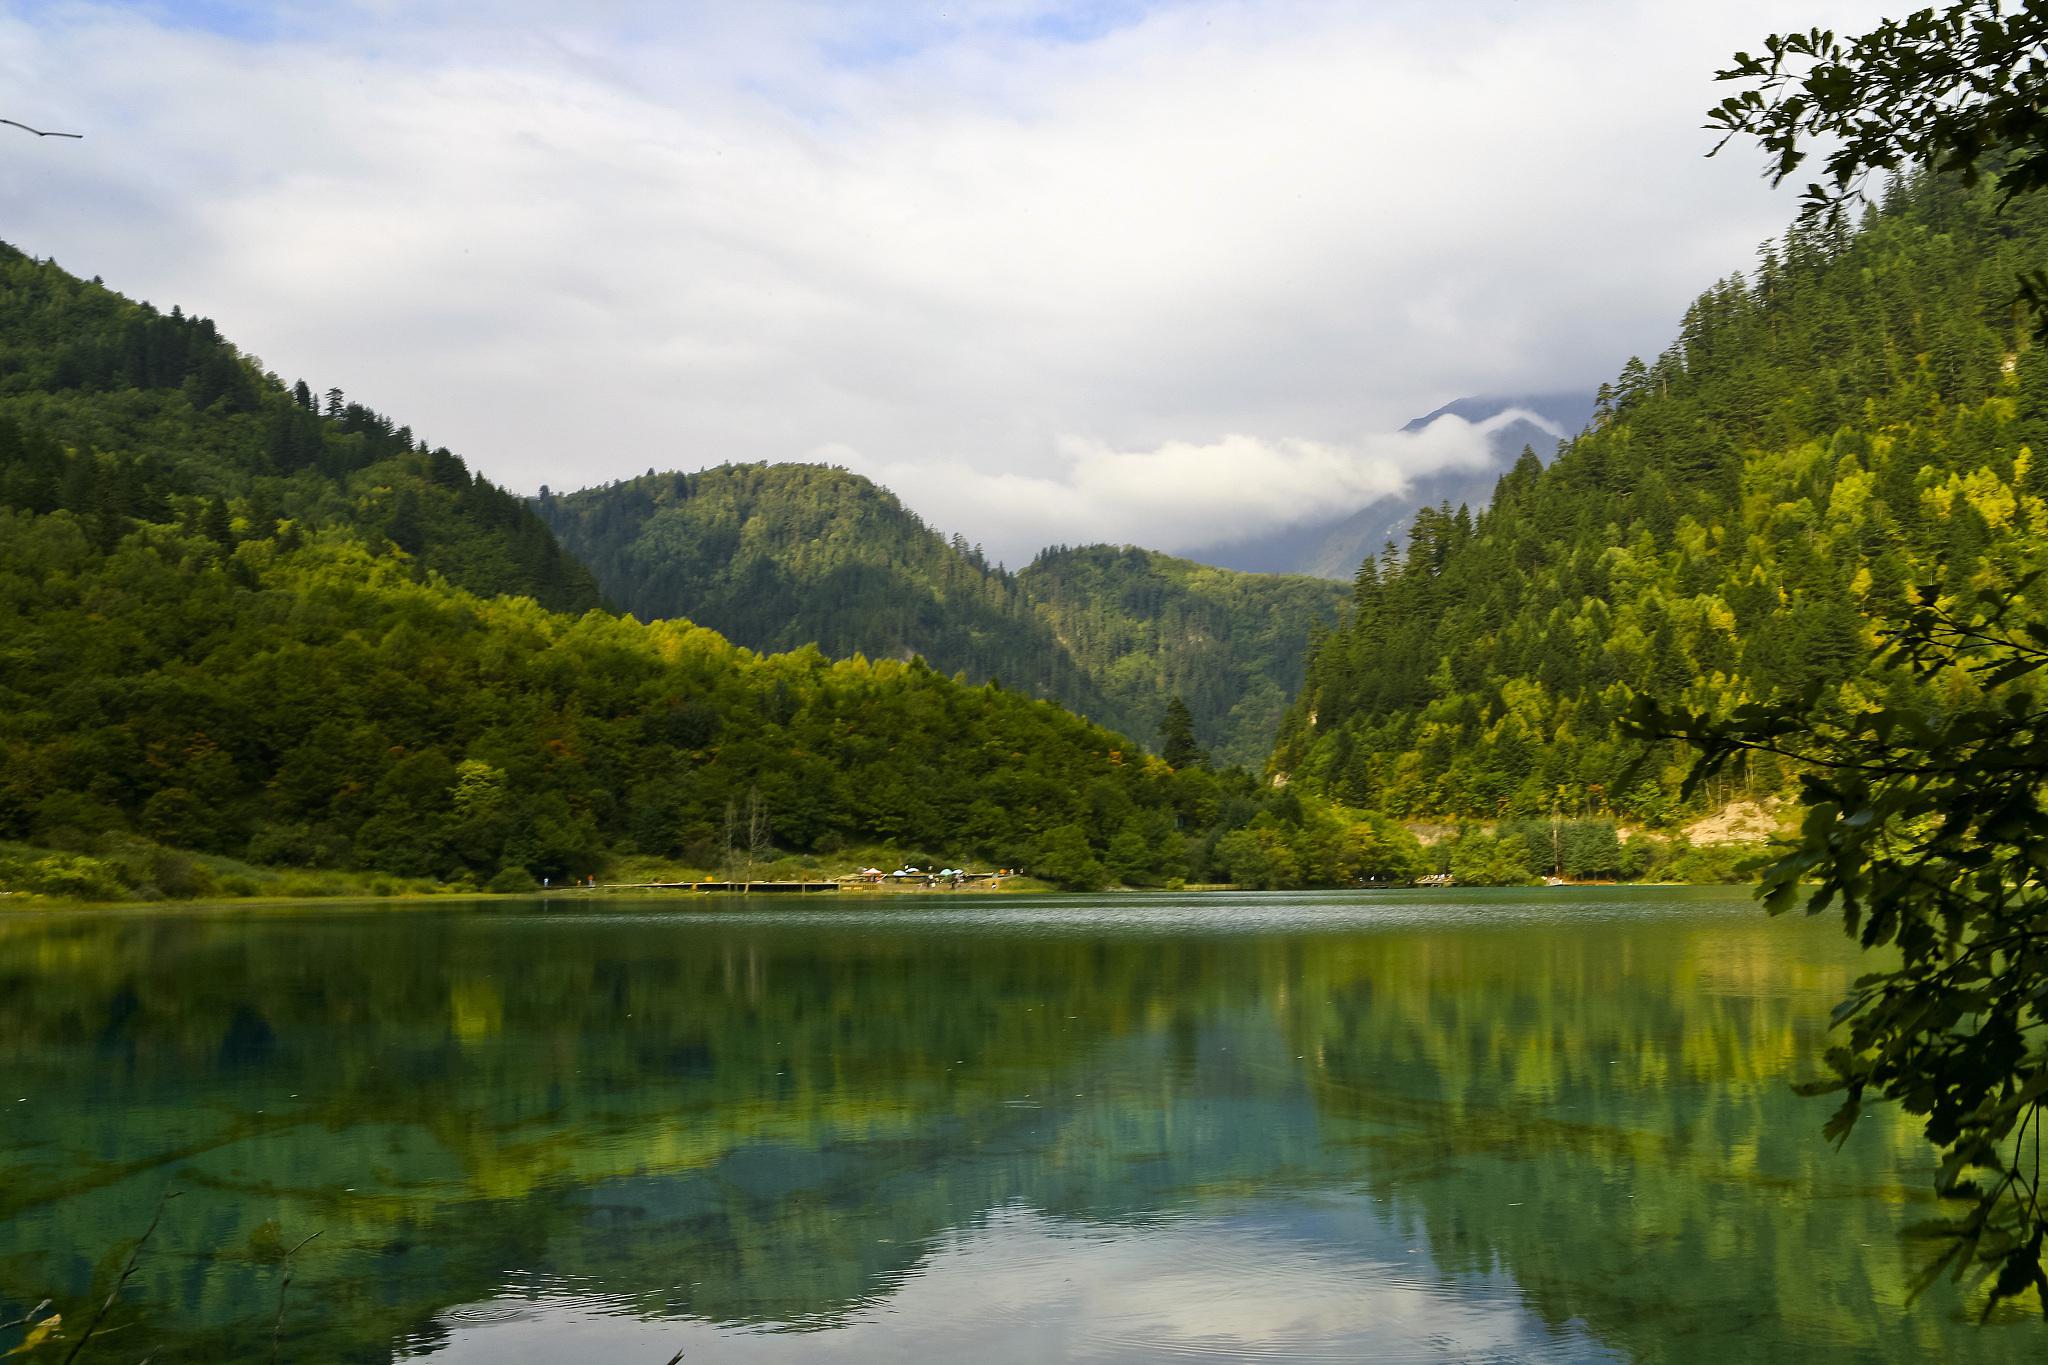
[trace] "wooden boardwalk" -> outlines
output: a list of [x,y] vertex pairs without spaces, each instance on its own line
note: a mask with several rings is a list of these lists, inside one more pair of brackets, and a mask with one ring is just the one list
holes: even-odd
[[812,894],[838,891],[841,885],[835,881],[764,881],[742,882],[720,881],[655,882],[632,884],[611,884],[607,890],[672,890],[714,893],[762,894]]
[[870,891],[893,892],[958,890],[972,887],[993,888],[1017,875],[1005,872],[962,872],[949,876],[924,875],[898,877],[891,875],[872,877],[852,875],[835,879],[730,881],[724,880],[681,881],[652,881],[637,883],[611,883],[584,889],[611,892],[674,891],[727,894],[813,894],[846,891]]

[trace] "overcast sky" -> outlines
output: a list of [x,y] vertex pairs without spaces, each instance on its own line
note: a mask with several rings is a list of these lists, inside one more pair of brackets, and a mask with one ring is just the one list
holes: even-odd
[[1389,433],[1458,395],[1593,388],[1632,353],[1661,350],[1687,301],[1785,225],[1794,195],[1767,188],[1753,147],[1705,160],[1714,67],[1779,27],[1868,21],[1877,3],[1348,3],[739,3],[166,3],[104,6],[0,0],[0,116],[88,133],[86,140],[0,139],[0,237],[137,297],[204,313],[283,378],[340,387],[522,492],[736,460],[830,460],[883,480],[929,518],[1017,564],[1045,542],[1108,539],[1176,549],[1369,501],[1413,471],[1474,456],[1480,436],[1448,425],[1419,440]]

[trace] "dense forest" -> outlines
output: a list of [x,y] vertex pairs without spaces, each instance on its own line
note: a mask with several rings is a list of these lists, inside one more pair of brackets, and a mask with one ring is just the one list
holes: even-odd
[[[2023,558],[1999,553],[2043,514],[2031,453],[2048,378],[2009,308],[2010,276],[2048,229],[2027,209],[1993,223],[1987,194],[1921,179],[1902,185],[1858,233],[1799,232],[1695,305],[1673,350],[1604,391],[1594,427],[1548,470],[1527,459],[1501,482],[1493,509],[1423,513],[1406,549],[1365,565],[1354,587],[1213,569],[1131,548],[1054,549],[1013,575],[926,527],[885,492],[841,470],[746,467],[650,477],[528,506],[373,410],[263,373],[204,320],[152,309],[9,250],[0,272],[0,884],[67,895],[198,894],[225,888],[218,860],[508,886],[599,873],[629,855],[710,869],[731,842],[735,808],[764,812],[770,848],[814,857],[867,848],[1025,868],[1061,885],[1323,885],[1447,870],[1468,883],[1517,882],[1536,875],[1709,878],[1732,875],[1740,856],[1624,832],[1673,819],[1677,755],[1623,789],[1635,753],[1612,722],[1638,691],[1713,706],[1823,684],[1840,707],[1868,704],[1871,625],[1920,576],[1994,582]],[[805,647],[759,654],[687,619],[640,622],[599,608],[599,583],[706,598],[738,624]],[[1226,765],[1256,751],[1307,655],[1308,687],[1285,717],[1269,781]],[[1758,762],[1710,796],[1769,796],[1787,776]],[[1428,849],[1396,821],[1419,815],[1467,822]],[[1174,765],[1145,753],[1178,696]],[[596,559],[596,576],[555,541],[550,522]],[[1095,724],[1033,694],[1055,697],[1117,725]]]
[[1122,732],[1151,740],[1176,693],[1189,705],[1200,741],[1219,762],[1260,765],[1268,753],[1279,717],[1299,684],[1311,631],[1334,625],[1347,598],[1341,585],[1300,577],[1236,573],[1137,549],[1098,546],[1048,551],[1018,574],[989,563],[979,546],[928,527],[891,492],[850,471],[826,466],[750,464],[641,477],[564,495],[544,490],[536,506],[569,551],[591,566],[610,601],[644,620],[686,618],[757,650],[787,650],[810,644],[835,657],[924,658],[935,668],[1047,698]]
[[826,465],[750,464],[644,476],[563,496],[544,488],[535,506],[569,552],[591,567],[613,604],[643,620],[689,619],[751,648],[773,651],[813,645],[831,657],[922,658],[937,668],[1060,702],[1114,726],[1102,698],[1050,629],[1032,615],[1014,576],[1000,571],[962,539],[946,540],[889,492],[859,475]]
[[1304,575],[1255,574],[1222,569],[1136,547],[1049,548],[1017,575],[1037,617],[1049,624],[1108,701],[1109,713],[1134,734],[1157,735],[1172,697],[1182,698],[1193,718],[1196,737],[1218,762],[1259,766],[1270,748],[1275,729],[1302,678],[1311,638],[1338,622],[1347,597],[1342,585]]
[[[1639,693],[1719,714],[1746,700],[1813,695],[1843,713],[1911,699],[1893,693],[1919,685],[1871,672],[1877,629],[1903,612],[1912,585],[2011,586],[2039,559],[2048,481],[2048,361],[2014,302],[2015,278],[2048,255],[2048,203],[2025,198],[2001,207],[1995,184],[1968,188],[1925,174],[1900,179],[1856,227],[1801,227],[1762,249],[1753,272],[1721,281],[1687,310],[1675,344],[1649,364],[1633,359],[1601,393],[1593,427],[1547,468],[1529,456],[1500,481],[1489,510],[1443,507],[1418,517],[1407,545],[1360,566],[1349,623],[1320,641],[1273,755],[1273,770],[1339,800],[1406,816],[1487,818],[1614,815],[1656,825],[1676,816],[1684,754],[1655,752],[1644,765],[1615,722]],[[1788,793],[1792,774],[1761,757],[1704,793],[1708,802]]]
[[623,852],[716,865],[735,803],[763,812],[774,847],[822,853],[857,843],[1020,866],[1066,886],[1221,879],[1325,883],[1411,873],[1420,855],[1412,837],[1385,821],[1188,760],[1176,771],[1128,738],[995,682],[967,685],[914,660],[829,660],[815,649],[763,656],[683,620],[644,624],[594,608],[592,581],[521,502],[470,475],[460,460],[336,395],[316,412],[308,394],[259,373],[205,322],[159,313],[10,252],[0,320],[0,837],[45,852],[0,852],[0,884],[72,895],[197,894],[226,888],[182,851],[276,866],[370,870],[472,884],[592,875]]
[[211,321],[173,308],[167,315],[0,243],[0,504],[39,513],[70,508],[98,547],[109,548],[136,522],[173,522],[223,545],[239,534],[269,535],[285,521],[298,533],[347,524],[375,544],[399,547],[416,565],[481,594],[518,593],[560,610],[579,611],[599,604],[594,579],[558,545],[521,499],[472,474],[463,460],[331,388],[322,393],[303,380],[288,387],[225,341]]

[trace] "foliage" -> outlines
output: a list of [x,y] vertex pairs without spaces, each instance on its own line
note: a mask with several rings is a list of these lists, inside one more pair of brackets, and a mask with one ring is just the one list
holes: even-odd
[[452,884],[416,878],[394,878],[386,873],[333,869],[267,868],[217,854],[200,854],[165,846],[129,832],[107,832],[89,836],[75,829],[59,827],[44,835],[47,846],[0,842],[0,894],[78,901],[184,901],[203,899],[336,897],[402,893],[413,895],[475,889],[458,879]]
[[1641,875],[1642,880],[1702,885],[1717,884],[1751,884],[1772,856],[1768,846],[1729,844],[1695,846],[1680,836],[1654,849],[1655,855]]
[[477,593],[525,593],[550,607],[578,611],[597,605],[597,586],[519,498],[472,474],[460,458],[330,388],[323,403],[303,380],[289,388],[221,338],[211,322],[173,309],[167,315],[0,244],[0,504],[42,514],[69,507],[94,545],[106,550],[139,523],[174,523],[227,549],[243,538],[296,537],[324,527],[348,526],[374,544],[400,551],[421,572],[432,570]]
[[0,851],[0,889],[35,895],[86,901],[103,901],[121,899],[127,888],[115,868],[103,861],[78,854],[44,853],[39,856],[26,856]]
[[[2048,187],[2048,138],[2040,105],[2048,80],[2048,7],[2031,0],[2008,12],[2001,0],[1961,0],[1944,9],[1924,8],[1846,41],[1820,28],[1767,37],[1762,57],[1743,52],[1716,78],[1749,84],[1709,112],[1710,126],[1725,131],[1716,153],[1737,135],[1755,136],[1770,157],[1772,183],[1780,183],[1806,160],[1810,142],[1829,146],[1824,181],[1807,185],[1801,211],[1810,222],[1839,216],[1845,205],[1861,199],[1869,174],[1925,166],[1974,184],[1987,169],[1996,173],[2006,199]],[[2048,271],[2029,265],[2017,274],[2017,297],[2034,310],[2037,339],[2048,339]]]
[[[1121,761],[1119,739],[1048,706],[993,689],[967,689],[914,664],[829,663],[814,652],[761,659],[689,625],[644,626],[602,615],[556,616],[523,599],[479,600],[334,532],[287,550],[274,539],[242,541],[232,552],[167,525],[144,527],[101,554],[68,511],[41,517],[0,511],[0,613],[11,623],[10,648],[0,659],[0,834],[133,830],[167,844],[285,864],[374,868],[410,876],[491,875],[509,863],[555,879],[598,871],[608,842],[627,839],[652,852],[711,837],[726,799],[758,781],[791,842],[806,847],[827,833],[882,832],[935,841],[966,824],[983,850],[1015,850],[1044,828],[1080,816],[1104,842],[1127,811],[1164,800],[1146,763]],[[1099,778],[1113,789],[1099,815],[1077,787]]]
[[1182,694],[1197,730],[1226,762],[1262,762],[1279,715],[1298,686],[1311,632],[1334,623],[1344,596],[1341,586],[1310,578],[1235,573],[1131,548],[1050,549],[1019,573],[1008,572],[960,535],[942,536],[886,490],[847,470],[826,466],[746,464],[687,473],[655,473],[562,496],[545,490],[535,506],[568,548],[592,566],[610,598],[644,620],[686,618],[753,649],[786,650],[813,644],[828,655],[927,660],[936,669],[1052,700],[1126,734],[1157,734],[1169,696]]
[[531,894],[540,890],[540,885],[526,868],[514,865],[503,868],[491,877],[486,889],[495,894]]
[[1015,580],[958,537],[950,543],[886,490],[842,468],[814,465],[742,464],[693,473],[656,473],[563,495],[544,489],[535,506],[569,550],[590,565],[614,603],[644,620],[687,619],[750,648],[772,652],[813,645],[828,656],[902,659],[921,656],[939,670],[1061,701],[1081,713],[1104,717],[1100,698],[1050,630],[1032,617]]
[[1610,820],[1517,819],[1500,821],[1490,828],[1471,824],[1421,850],[1424,871],[1451,874],[1459,885],[1517,886],[1556,876],[1572,881],[1671,883],[1706,885],[1750,882],[1767,858],[1763,846],[1744,842],[1696,846],[1683,836],[1661,837],[1636,829],[1625,840]]
[[1754,753],[1679,800],[1687,760],[1678,746],[1660,744],[1648,757],[1616,725],[1642,693],[1710,714],[1813,691],[1836,718],[1927,696],[1925,681],[1870,669],[1874,624],[1904,605],[1910,585],[1937,574],[1951,591],[2011,585],[2038,557],[2048,519],[2048,356],[2010,304],[2013,273],[2048,250],[2048,202],[2019,199],[2000,212],[1997,190],[1922,174],[1901,179],[1856,233],[1802,224],[1762,251],[1754,274],[1720,283],[1687,310],[1677,343],[1648,366],[1633,360],[1604,392],[1594,425],[1546,468],[1529,454],[1501,482],[1488,511],[1441,508],[1419,515],[1407,548],[1361,567],[1352,620],[1318,644],[1271,761],[1278,772],[1345,803],[1405,816],[1480,820],[1614,817],[1632,825],[1664,826],[1693,806],[1792,793],[1795,773],[1772,754]]
[[1205,763],[1206,757],[1197,740],[1192,714],[1182,696],[1175,694],[1168,702],[1159,730],[1160,756],[1169,766],[1176,769]]
[[[614,848],[670,856],[711,849],[727,804],[758,787],[784,847],[816,850],[861,840],[970,851],[998,866],[1021,866],[1049,847],[1057,880],[1101,885],[1108,853],[1125,880],[1155,881],[1191,871],[1188,831],[1228,832],[1280,800],[1241,773],[1173,772],[1115,734],[998,686],[968,687],[915,662],[828,661],[814,650],[760,657],[689,623],[642,624],[600,613],[557,615],[524,598],[481,599],[341,531],[242,538],[229,547],[171,523],[141,523],[104,551],[70,509],[43,514],[0,508],[0,755],[0,837],[88,844],[120,837],[272,865],[378,871],[414,878],[490,878],[509,866],[557,880],[598,872]],[[62,863],[34,873],[33,888],[109,895],[82,867]],[[1323,806],[1286,799],[1291,829]]]
[[1548,819],[1525,819],[1502,822],[1498,833],[1503,837],[1519,837],[1528,852],[1530,875],[1559,875],[1577,879],[1613,879],[1624,875],[1622,844],[1614,821],[1607,819],[1566,820],[1558,815]]
[[1425,861],[1419,841],[1403,827],[1382,817],[1350,813],[1287,793],[1249,822],[1216,838],[1208,855],[1208,869],[1220,879],[1259,889],[1280,889],[1359,882],[1409,881],[1423,872]]
[[1749,85],[1710,111],[1710,125],[1724,131],[1721,147],[1737,135],[1754,136],[1770,157],[1772,183],[1781,183],[1807,159],[1810,142],[1827,144],[1825,180],[1807,186],[1804,206],[1810,217],[1826,213],[1857,197],[1870,172],[1924,166],[1973,180],[1988,163],[1996,168],[2008,196],[2048,187],[2048,150],[2039,95],[2048,80],[2048,7],[2026,2],[2011,10],[1997,0],[1961,0],[1942,9],[1925,8],[1846,40],[1824,29],[1768,36],[1761,56],[1741,52],[1716,79]]
[[[5,872],[22,889],[76,897],[216,895],[259,880],[215,863],[363,873],[495,888],[594,874],[615,852],[712,862],[725,808],[743,799],[786,850],[821,851],[860,841],[960,850],[1011,868],[1044,854],[1056,879],[1071,885],[1160,881],[1192,872],[1216,839],[1264,814],[1278,799],[1243,773],[1173,772],[1119,735],[1001,685],[967,686],[910,657],[830,661],[815,648],[761,656],[683,620],[644,625],[595,610],[592,583],[527,507],[363,407],[261,374],[204,320],[166,316],[10,250],[0,251],[0,839],[36,839],[57,849]],[[744,529],[767,517],[766,540],[783,547],[839,526],[808,552],[829,559],[841,531],[857,580],[879,492],[835,472],[753,470],[665,484],[666,496]],[[966,598],[982,593],[1012,662],[1051,641],[1050,628],[1015,610],[1016,584],[917,527]],[[1280,825],[1293,837],[1331,812],[1289,796]],[[720,561],[757,581],[776,561],[724,547]],[[812,490],[778,501],[747,481]]]
[[1258,574],[1222,569],[1134,547],[1097,546],[1048,548],[1017,576],[1037,616],[1049,625],[1099,689],[1118,728],[1132,734],[1159,734],[1175,697],[1188,708],[1194,741],[1224,764],[1258,764],[1267,757],[1279,721],[1298,690],[1313,642],[1337,621],[1347,594],[1342,584],[1303,575]]
[[2001,590],[1954,603],[1937,583],[1920,587],[1916,606],[1887,636],[1892,667],[1942,691],[1947,704],[1933,710],[1898,706],[1839,717],[1794,704],[1746,706],[1723,719],[1644,701],[1634,722],[1644,735],[1685,740],[1701,749],[1690,782],[1703,782],[1747,753],[1766,753],[1796,761],[1808,810],[1797,844],[1767,869],[1761,894],[1774,915],[1799,906],[1816,915],[1839,902],[1845,927],[1866,949],[1892,949],[1898,963],[1862,977],[1835,1014],[1849,1036],[1825,1055],[1834,1078],[1810,1089],[1845,1096],[1826,1132],[1844,1139],[1876,1095],[1924,1119],[1926,1137],[1944,1153],[1936,1189],[1966,1209],[1925,1229],[1947,1245],[1928,1277],[1947,1269],[1991,1277],[1989,1308],[2032,1287],[2048,1313],[2040,1130],[2048,1107],[2048,783],[2048,710],[2036,676],[2048,663],[2048,625],[2014,616],[2012,599]]
[[1101,889],[1109,881],[1109,874],[1094,852],[1085,829],[1077,823],[1068,823],[1047,831],[1038,841],[1032,863],[1033,872],[1061,886],[1079,890]]
[[[1872,1092],[1924,1118],[1926,1136],[1945,1153],[1936,1188],[1966,1210],[1925,1229],[1947,1246],[1927,1272],[1991,1278],[1986,1312],[2031,1288],[2048,1315],[2040,1128],[2048,1099],[2048,906],[2039,880],[2048,852],[2048,721],[2033,677],[2048,661],[2048,628],[2023,595],[2040,570],[2015,546],[2003,571],[1921,583],[1901,623],[1882,632],[1892,673],[1918,683],[1860,714],[1817,713],[1813,703],[1743,706],[1719,718],[1672,705],[1643,704],[1635,722],[1642,734],[1681,736],[1700,747],[1695,782],[1754,752],[1797,760],[1810,809],[1797,846],[1766,873],[1762,895],[1775,914],[1797,902],[1804,879],[1818,883],[1809,914],[1840,900],[1846,929],[1866,947],[1895,949],[1899,965],[1864,976],[1836,1013],[1849,1038],[1827,1055],[1835,1080],[1815,1089],[1845,1092],[1828,1132],[1846,1138]],[[1846,44],[1825,30],[1768,38],[1764,58],[1741,54],[1720,79],[1751,83],[1710,116],[1729,133],[1758,137],[1780,182],[1806,158],[1803,142],[1830,142],[1826,182],[1808,186],[1803,213],[1809,222],[1837,218],[1871,172],[1926,165],[1973,185],[1989,170],[2019,220],[2048,181],[2042,102],[2048,87],[2048,5],[1966,0],[1887,22]],[[2048,281],[2036,257],[2017,262],[2018,298],[2034,309],[2036,342],[2048,337]]]

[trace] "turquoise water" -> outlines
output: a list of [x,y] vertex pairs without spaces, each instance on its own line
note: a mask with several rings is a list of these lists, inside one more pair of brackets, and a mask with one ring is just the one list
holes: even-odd
[[1734,894],[1609,888],[1547,891],[774,901],[577,899],[441,909],[187,910],[0,919],[0,1322],[52,1294],[75,1332],[95,1279],[175,1191],[91,1360],[270,1360],[283,1249],[309,1235],[284,1303],[282,1360],[733,1361],[1046,1360],[2011,1361],[2048,1359],[2048,1329],[2018,1313],[1980,1329],[1953,1291],[1905,1306],[1903,1287],[1924,1254],[1899,1229],[1929,1214],[1927,1156],[1910,1126],[1879,1114],[1838,1154],[1818,1137],[1828,1104],[1794,1097],[1857,958],[1831,925],[1767,919]]

